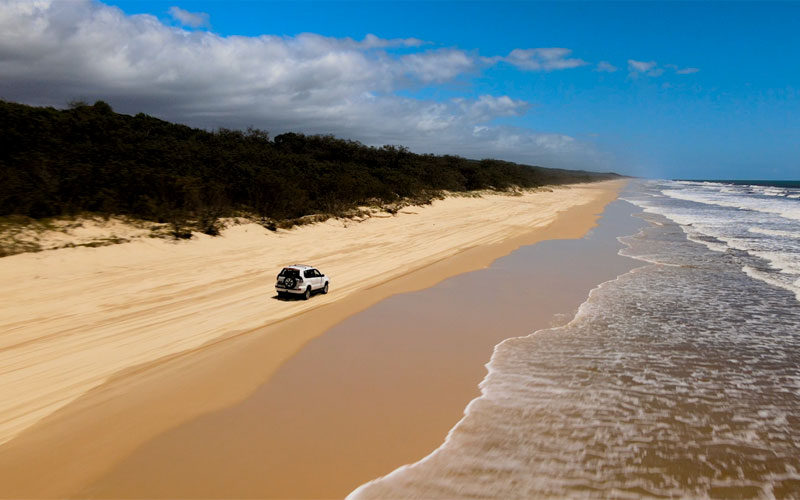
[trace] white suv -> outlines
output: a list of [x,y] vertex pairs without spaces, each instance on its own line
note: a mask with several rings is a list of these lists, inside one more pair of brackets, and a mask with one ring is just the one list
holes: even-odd
[[277,277],[277,281],[275,287],[279,297],[288,297],[292,295],[301,295],[304,300],[308,300],[313,291],[320,291],[324,294],[327,294],[329,289],[329,278],[323,274],[318,269],[305,265],[292,265],[283,268]]

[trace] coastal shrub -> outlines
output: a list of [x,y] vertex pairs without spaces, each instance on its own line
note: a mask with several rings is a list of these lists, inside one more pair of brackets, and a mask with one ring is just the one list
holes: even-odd
[[271,223],[269,227],[283,227],[274,221],[304,222],[309,215],[344,216],[360,206],[396,206],[403,200],[418,200],[427,203],[444,191],[503,190],[617,178],[616,174],[551,169],[495,160],[472,160],[450,155],[419,155],[397,145],[374,147],[328,135],[281,134],[273,138],[266,132],[258,129],[209,131],[164,121],[141,113],[134,116],[116,113],[108,103],[75,101],[65,110],[0,101],[0,216],[15,215],[42,218],[87,212],[126,215],[173,225],[175,238],[182,238],[192,229],[216,235],[219,218],[246,212]]

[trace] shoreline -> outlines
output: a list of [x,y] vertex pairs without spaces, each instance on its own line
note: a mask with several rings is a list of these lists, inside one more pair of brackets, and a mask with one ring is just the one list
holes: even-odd
[[[197,346],[119,371],[110,379],[90,390],[0,447],[1,482],[7,486],[2,496],[68,496],[93,481],[143,443],[193,417],[229,406],[247,397],[309,340],[319,335],[349,316],[395,294],[429,287],[447,277],[484,267],[497,258],[523,246],[545,239],[579,237],[594,225],[598,212],[617,195],[624,181],[575,187],[554,192],[567,199],[561,210],[552,211],[545,215],[539,227],[531,231],[529,225],[513,226],[517,219],[509,218],[510,224],[498,231],[487,231],[478,242],[466,248],[454,248],[427,257],[429,261],[414,270],[399,268],[396,275],[371,284],[351,287],[348,294],[332,301],[313,300],[303,305],[304,313],[277,320],[268,326],[254,329],[245,328],[216,337]],[[569,199],[563,193],[576,194],[579,189],[585,195],[584,204]],[[48,471],[48,485],[35,485],[43,470]],[[548,193],[536,193],[537,201],[548,202]],[[569,227],[554,227],[566,219],[574,221]],[[332,274],[329,269],[318,263],[324,272]]]
[[628,215],[633,209],[625,202],[612,202],[589,236],[575,240],[550,240],[516,250],[485,268],[453,277],[424,290],[396,295],[350,317],[307,344],[251,395],[235,405],[198,417],[145,443],[111,471],[78,494],[82,497],[111,498],[127,495],[146,498],[199,498],[231,496],[238,498],[341,498],[363,483],[423,457],[441,444],[473,399],[479,396],[486,363],[499,343],[568,322],[593,287],[642,263],[618,255],[617,235],[634,233],[640,222]]
[[[478,386],[479,392],[466,406],[460,418],[448,431],[443,441],[434,449],[416,461],[404,464],[383,475],[374,478],[361,484],[346,496],[344,500],[357,500],[371,498],[387,498],[393,495],[409,495],[403,488],[421,477],[408,477],[430,467],[434,467],[447,460],[446,456],[459,453],[452,451],[458,441],[464,440],[464,435],[474,433],[475,429],[468,429],[473,423],[477,409],[489,396],[492,389],[502,391],[495,382],[493,387],[492,380],[498,373],[495,363],[507,344],[524,341],[538,335],[568,329],[579,318],[581,308],[590,302],[593,294],[612,283],[646,265],[647,262],[619,253],[628,246],[620,242],[616,255],[611,259],[617,264],[611,266],[605,280],[597,283],[593,286],[570,318],[545,326],[540,324],[531,333],[505,338],[493,347],[489,361],[485,365],[486,371]],[[628,218],[629,230],[620,232],[620,226],[613,229],[605,228],[606,234],[614,235],[614,241],[623,236],[639,234],[646,229],[648,223],[643,220],[631,218],[641,209],[626,201],[617,200],[609,205],[602,219],[615,218],[620,222],[620,216]],[[609,256],[599,249],[597,257],[609,261]],[[428,490],[427,493],[433,498],[440,498],[440,493]],[[422,475],[428,474],[424,479],[429,480],[437,474],[425,471]],[[608,214],[611,207],[621,209]],[[576,243],[584,243],[588,236]]]

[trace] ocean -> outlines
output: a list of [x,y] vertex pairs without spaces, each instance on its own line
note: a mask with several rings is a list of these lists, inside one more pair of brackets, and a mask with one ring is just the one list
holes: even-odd
[[444,444],[419,462],[402,467],[355,490],[349,498],[481,498],[606,497],[800,498],[800,183],[736,182],[632,181],[620,198],[636,207],[633,214],[647,223],[638,233],[620,237],[620,254],[637,260],[641,265],[593,289],[569,324],[502,341],[495,348],[479,396],[466,407],[464,418],[450,431]]

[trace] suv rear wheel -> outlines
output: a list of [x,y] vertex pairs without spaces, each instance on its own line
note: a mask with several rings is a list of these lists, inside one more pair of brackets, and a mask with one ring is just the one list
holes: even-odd
[[303,300],[308,300],[311,296],[311,287],[307,287],[303,295]]

